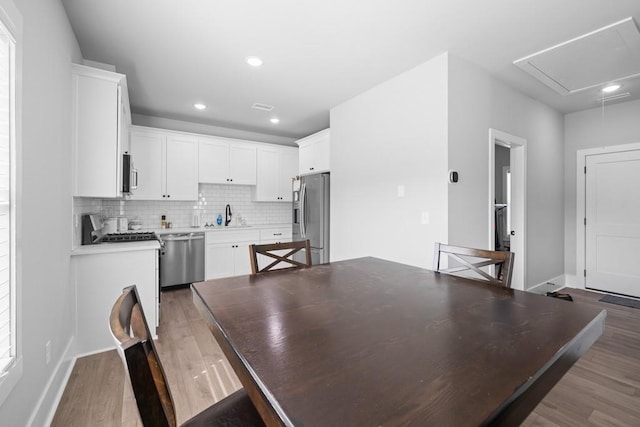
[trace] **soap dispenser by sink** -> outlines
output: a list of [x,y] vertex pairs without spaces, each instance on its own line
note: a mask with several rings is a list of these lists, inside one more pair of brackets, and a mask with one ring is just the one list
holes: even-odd
[[227,204],[225,210],[225,226],[227,226],[231,223],[232,217],[231,209],[229,204]]

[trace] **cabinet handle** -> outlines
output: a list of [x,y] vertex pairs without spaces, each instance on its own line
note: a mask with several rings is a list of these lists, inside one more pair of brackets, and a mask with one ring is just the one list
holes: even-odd
[[280,236],[283,234],[281,233],[275,233],[272,235],[276,236]]
[[311,167],[308,169],[313,170],[314,170],[314,167]]
[[162,197],[165,198],[166,198],[166,195],[163,194]]
[[232,177],[229,181],[233,182],[233,181]]
[[170,195],[167,195],[167,198],[170,198]]

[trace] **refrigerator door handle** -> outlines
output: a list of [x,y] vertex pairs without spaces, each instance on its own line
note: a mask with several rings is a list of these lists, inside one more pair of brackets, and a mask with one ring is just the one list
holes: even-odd
[[306,185],[304,182],[301,187],[300,198],[300,219],[299,217],[300,225],[301,237],[306,240],[306,217],[305,213],[306,197]]

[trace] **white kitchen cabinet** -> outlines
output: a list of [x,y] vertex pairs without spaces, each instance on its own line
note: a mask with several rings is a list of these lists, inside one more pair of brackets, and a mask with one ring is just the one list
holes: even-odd
[[133,127],[131,133],[131,150],[133,162],[138,172],[138,186],[131,198],[135,200],[185,200],[190,201],[198,199],[198,148],[197,139],[192,135],[175,132],[168,132],[149,128]]
[[[260,244],[272,244],[292,241],[292,226],[285,227],[281,227],[265,229],[260,229]],[[271,258],[257,253],[258,269],[263,268],[275,260]],[[282,262],[272,269],[277,269],[290,267],[292,265]],[[290,251],[289,250],[275,251],[274,253],[283,256]]]
[[267,244],[285,242],[292,242],[292,226],[288,226],[286,227],[280,227],[264,229],[260,229],[260,244]]
[[256,185],[256,148],[255,144],[238,141],[232,141],[224,138],[210,137],[199,138],[199,177],[198,181],[202,183],[215,183],[245,185]]
[[[107,252],[87,253],[71,256],[77,308],[76,328],[77,334],[76,338],[77,354],[82,355],[108,350],[114,348],[114,342],[109,331],[108,324],[109,315],[113,304],[121,293],[123,288],[135,284],[137,288],[151,332],[155,338],[159,319],[158,253],[158,249],[126,250]],[[133,243],[117,244],[118,245],[137,245]]]
[[260,235],[259,230],[221,230],[206,233],[205,242],[205,280],[247,274],[251,274],[251,267],[249,253],[249,244],[259,243]]
[[114,198],[122,197],[122,155],[129,150],[128,137],[128,129],[131,124],[126,76],[116,73],[72,63],[73,154],[74,158],[73,179],[73,195],[79,197]]
[[326,129],[296,141],[299,147],[299,174],[301,175],[324,172],[330,171],[330,129]]
[[292,147],[276,146],[270,147],[262,146],[257,149],[257,180],[254,201],[292,202],[292,178],[297,175],[298,165],[298,150]]

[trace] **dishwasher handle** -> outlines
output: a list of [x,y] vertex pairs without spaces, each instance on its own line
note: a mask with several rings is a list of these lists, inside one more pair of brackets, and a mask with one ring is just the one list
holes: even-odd
[[204,234],[202,233],[190,233],[186,234],[173,234],[165,236],[160,237],[161,242],[162,241],[180,241],[197,240],[204,239]]

